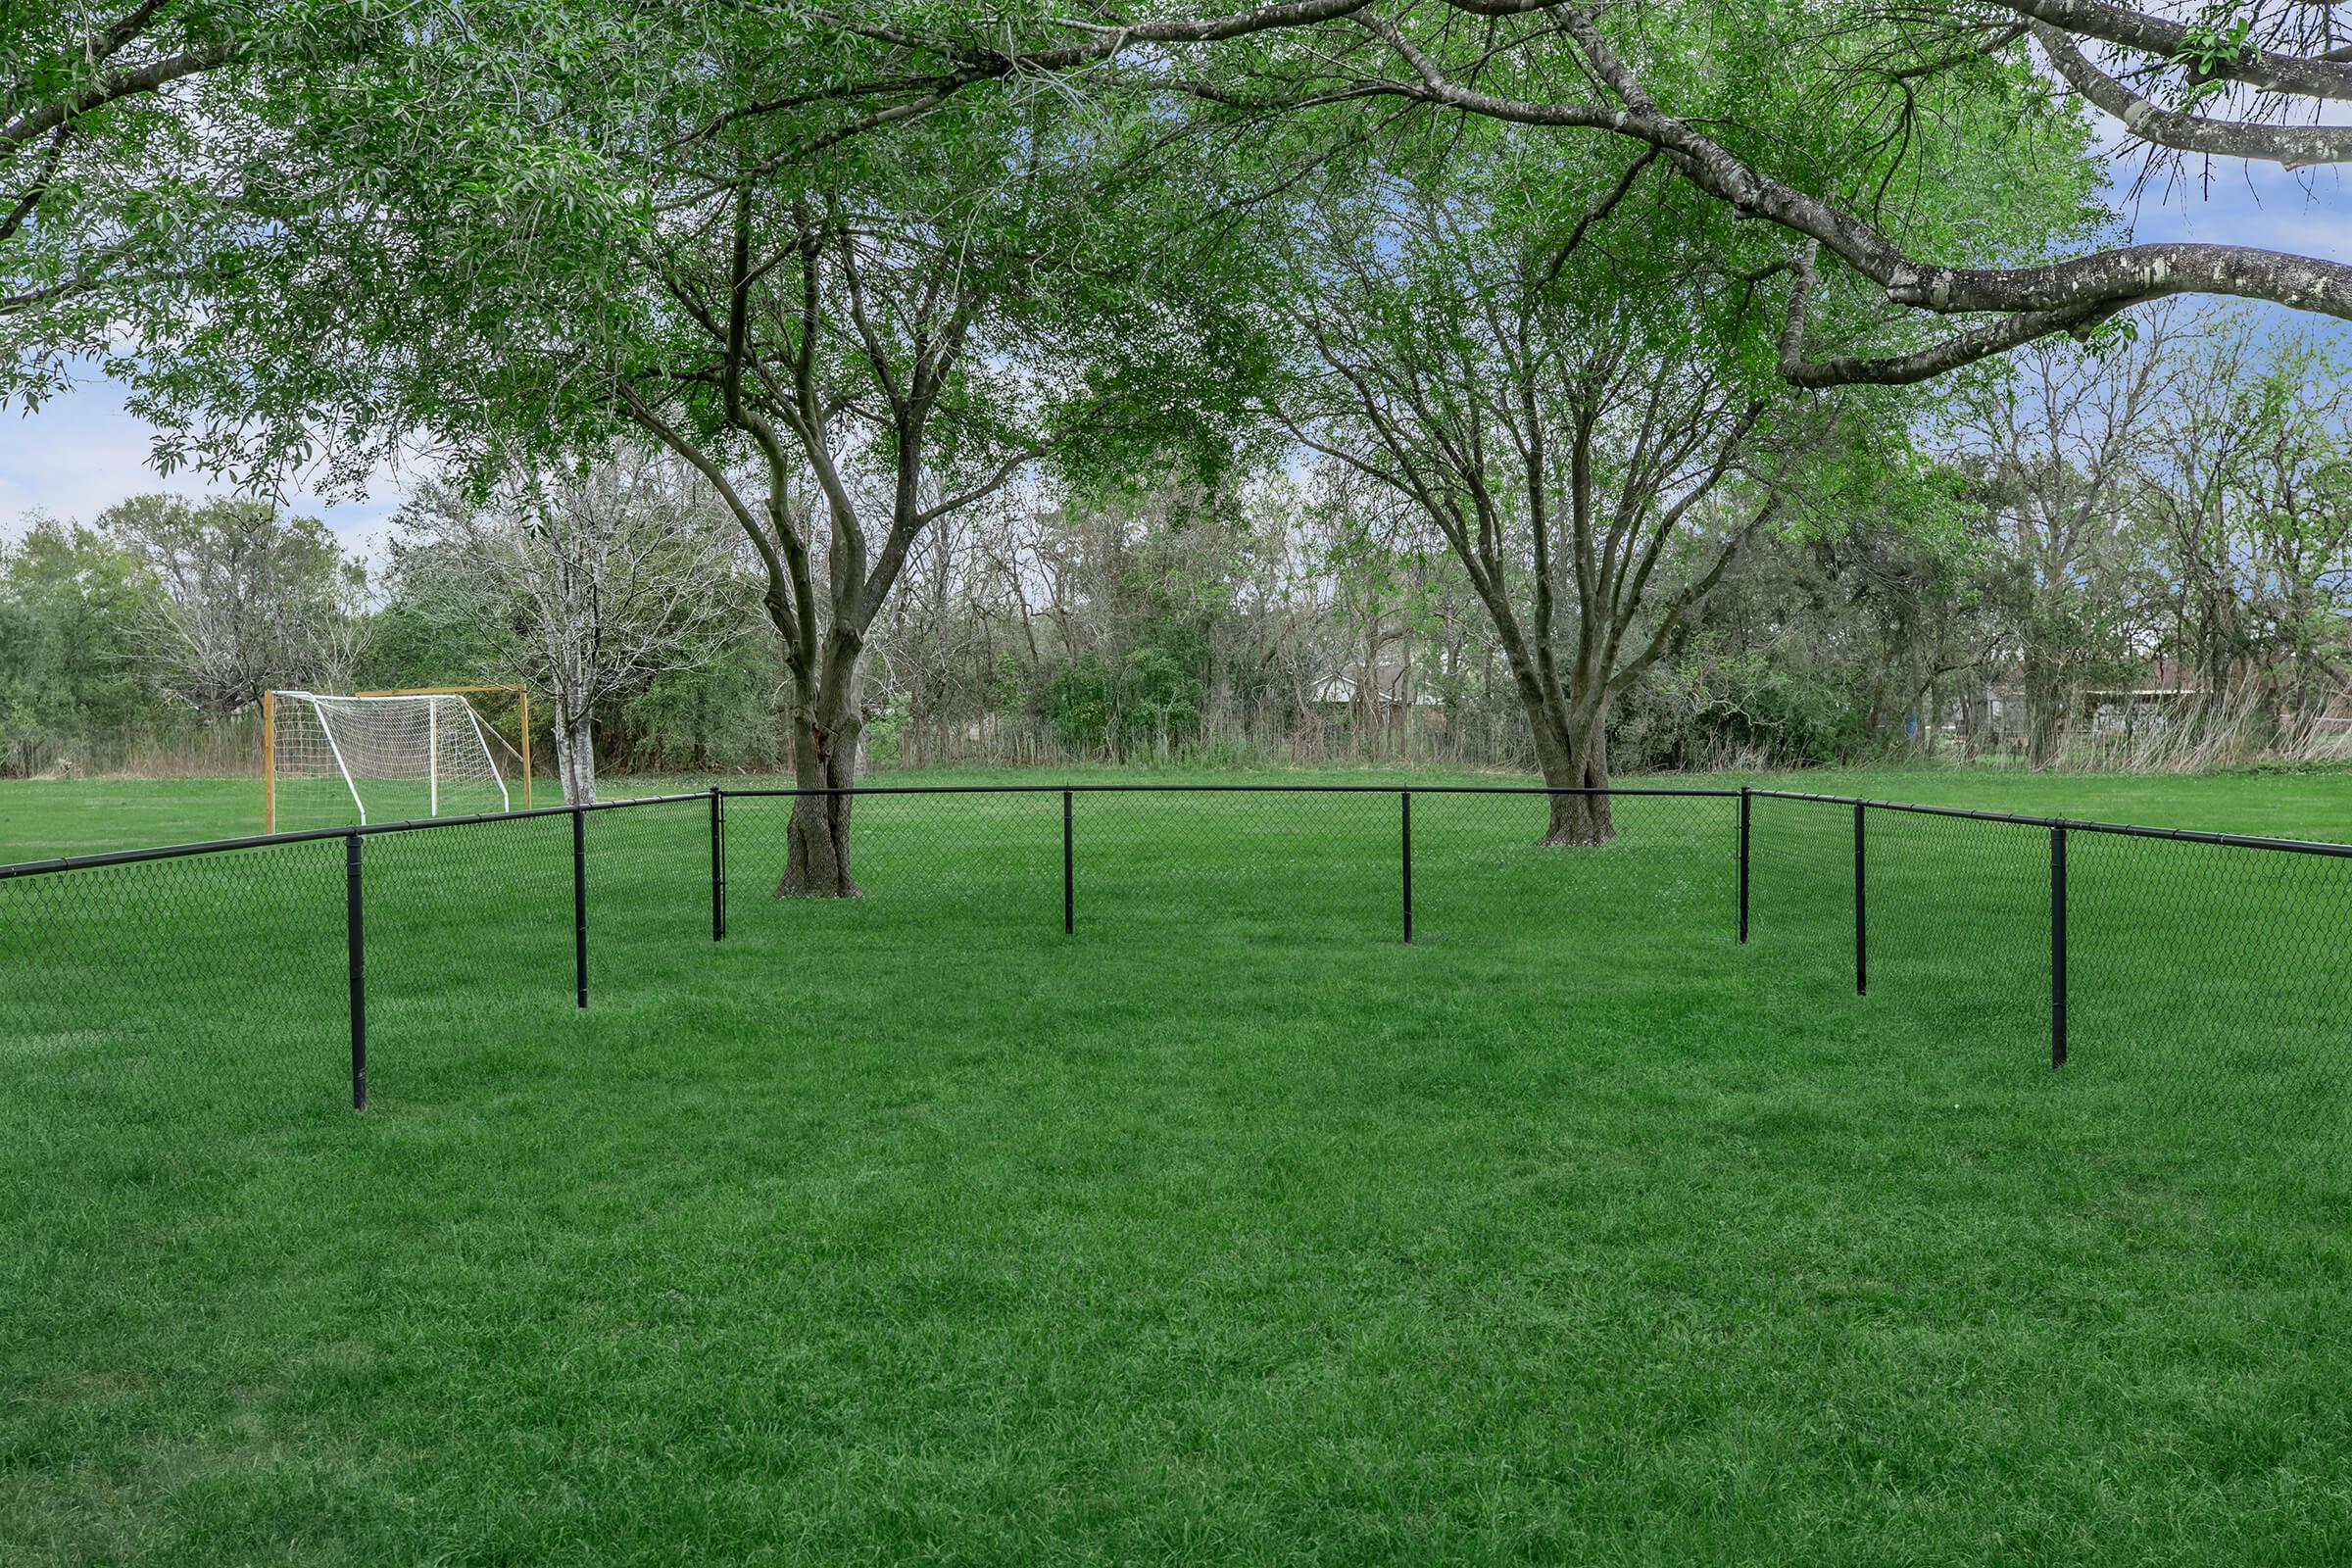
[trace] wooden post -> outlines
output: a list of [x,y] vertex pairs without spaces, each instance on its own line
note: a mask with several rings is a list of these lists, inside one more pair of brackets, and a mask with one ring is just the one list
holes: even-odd
[[263,733],[262,744],[265,778],[265,833],[275,832],[274,710],[274,691],[265,691],[262,697]]
[[514,688],[518,701],[518,724],[520,732],[520,756],[525,810],[532,808],[532,795],[531,732],[527,687],[518,683]]

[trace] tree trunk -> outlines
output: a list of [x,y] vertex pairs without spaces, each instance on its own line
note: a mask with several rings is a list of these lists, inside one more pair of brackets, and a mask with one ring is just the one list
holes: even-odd
[[2060,670],[2048,657],[2029,648],[2025,662],[2024,682],[2027,716],[2028,763],[2034,767],[2045,767],[2055,760],[2065,728],[2065,695]]
[[592,720],[584,716],[567,724],[560,720],[553,730],[559,778],[565,805],[593,805],[595,800],[595,772]]
[[[1571,709],[1564,728],[1555,715],[1545,714],[1535,725],[1538,759],[1546,786],[1555,789],[1605,790],[1609,785],[1605,726],[1607,704],[1604,700]],[[1598,847],[1615,837],[1612,800],[1608,795],[1557,794],[1550,796],[1547,828],[1540,843],[1545,846]]]
[[[1506,647],[1511,682],[1527,719],[1539,769],[1547,787],[1556,790],[1605,790],[1608,785],[1605,728],[1609,698],[1604,686],[1595,696],[1566,701],[1527,656],[1515,647]],[[1615,833],[1610,800],[1606,795],[1561,794],[1549,796],[1547,827],[1540,845],[1596,847],[1609,841]]]
[[[1547,788],[1558,790],[1606,789],[1608,782],[1605,742],[1606,696],[1574,704],[1562,702],[1526,661],[1514,659],[1512,675],[1528,720],[1538,766]],[[1606,795],[1555,794],[1548,797],[1547,826],[1540,845],[1595,847],[1615,836],[1610,800]]]
[[[861,895],[851,873],[850,833],[854,797],[846,794],[804,795],[795,799],[788,831],[787,866],[774,897],[852,898]],[[805,716],[794,726],[795,784],[802,790],[848,790],[855,785],[855,766],[863,727],[852,705],[849,712],[829,726],[821,718]]]

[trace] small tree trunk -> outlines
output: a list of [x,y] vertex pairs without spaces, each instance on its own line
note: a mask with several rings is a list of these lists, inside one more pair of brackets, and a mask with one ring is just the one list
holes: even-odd
[[2028,757],[2029,765],[2039,767],[2049,765],[2056,758],[2065,727],[2064,697],[2057,669],[2045,657],[2029,650],[2025,670]]
[[568,724],[558,721],[554,733],[559,778],[565,805],[593,805],[595,801],[595,772],[592,720],[584,716]]

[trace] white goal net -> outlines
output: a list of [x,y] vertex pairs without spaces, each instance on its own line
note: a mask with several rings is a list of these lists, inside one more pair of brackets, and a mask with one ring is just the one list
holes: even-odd
[[518,760],[507,742],[462,695],[343,696],[280,690],[272,693],[266,779],[271,830],[509,811],[514,805],[509,782],[518,772]]

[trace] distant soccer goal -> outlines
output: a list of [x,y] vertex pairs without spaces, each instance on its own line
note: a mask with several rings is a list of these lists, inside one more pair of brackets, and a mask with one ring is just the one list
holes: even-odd
[[[264,697],[263,727],[266,830],[489,813],[530,805],[528,697],[520,687],[466,687],[352,694],[271,691]],[[516,741],[511,741],[474,704],[496,693],[514,704]]]

